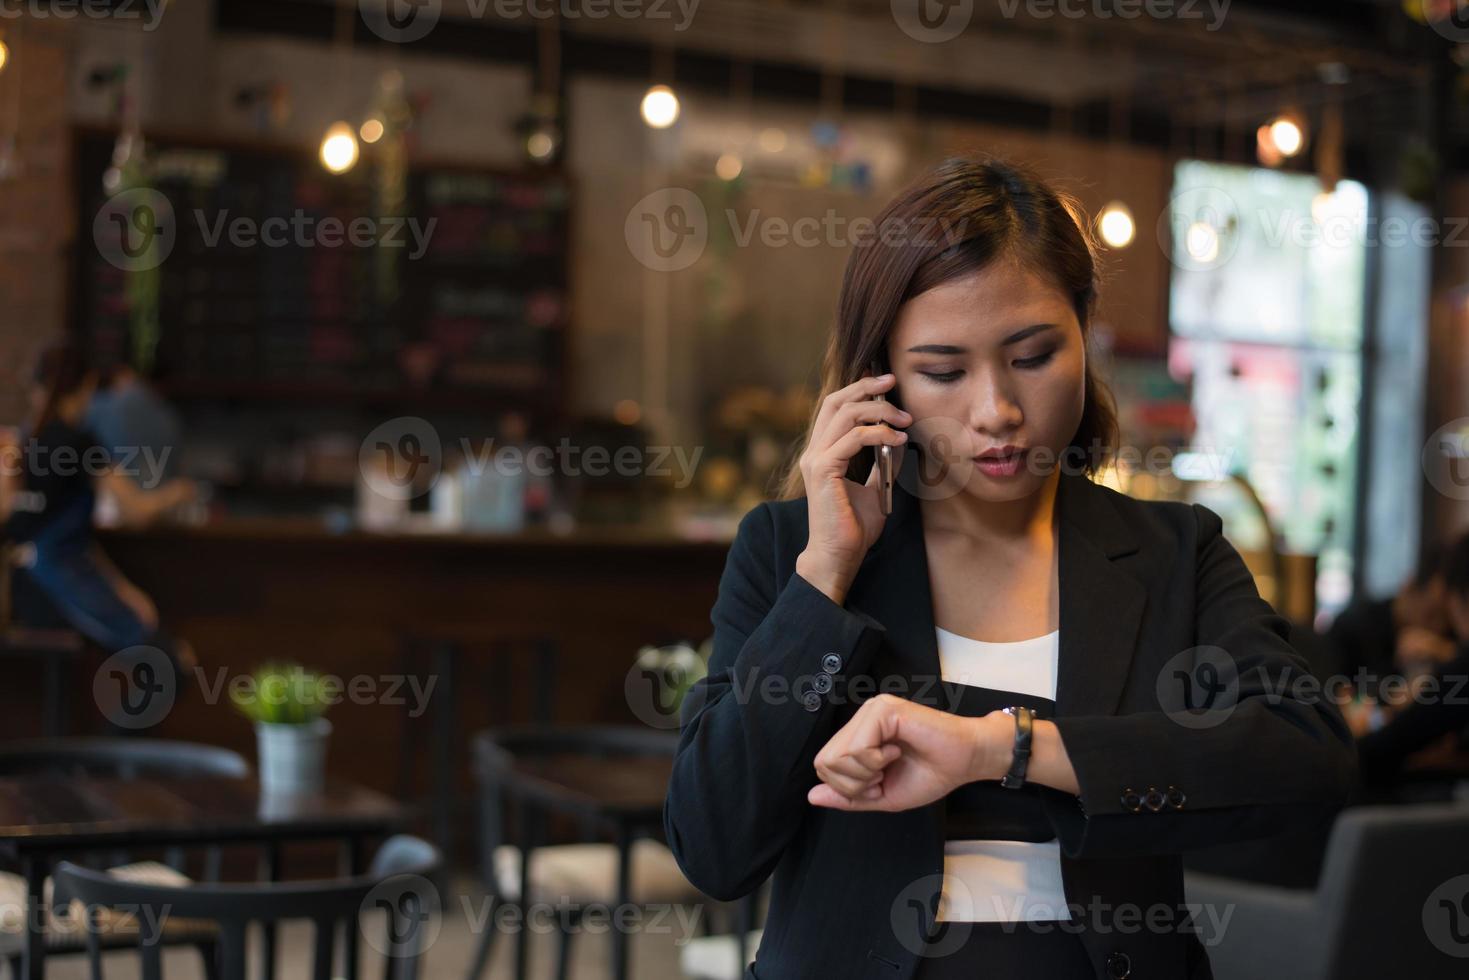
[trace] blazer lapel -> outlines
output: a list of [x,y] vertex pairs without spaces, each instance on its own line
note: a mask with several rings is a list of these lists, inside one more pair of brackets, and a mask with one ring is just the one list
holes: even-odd
[[1133,655],[1146,597],[1145,587],[1115,561],[1138,550],[1137,541],[1104,490],[1082,475],[1062,473],[1058,490],[1058,506],[1060,626],[1057,690],[1057,716],[1115,714]]
[[[1146,595],[1144,587],[1114,560],[1137,551],[1137,542],[1104,491],[1083,475],[1062,473],[1057,491],[1060,618],[1059,659],[1056,702],[1058,715],[1112,714],[1118,705],[1133,652]],[[932,599],[919,500],[899,482],[894,489],[894,510],[853,581],[849,604],[875,617],[887,630],[887,646],[873,675],[905,676],[913,700],[939,708],[943,705]]]

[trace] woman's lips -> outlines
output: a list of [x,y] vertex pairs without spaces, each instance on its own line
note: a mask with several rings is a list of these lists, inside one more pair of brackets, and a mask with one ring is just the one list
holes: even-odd
[[975,464],[985,475],[995,477],[1009,477],[1018,474],[1023,466],[1027,450],[1016,450],[1004,455],[994,455],[975,457]]

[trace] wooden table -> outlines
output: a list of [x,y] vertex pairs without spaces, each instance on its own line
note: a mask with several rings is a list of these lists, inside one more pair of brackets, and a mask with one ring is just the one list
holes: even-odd
[[[33,913],[41,906],[44,882],[55,860],[82,851],[192,845],[256,844],[263,846],[263,872],[267,881],[279,876],[279,846],[286,841],[341,840],[345,874],[361,873],[366,868],[365,841],[401,830],[413,815],[410,809],[375,791],[348,783],[330,782],[322,794],[287,798],[264,796],[254,779],[206,778],[141,778],[67,777],[39,774],[0,778],[0,847],[18,859],[26,884],[24,975],[28,980],[42,979],[45,953],[44,917]],[[357,964],[355,944],[347,944],[347,976],[355,980]],[[273,938],[267,929],[267,965],[273,961]]]
[[[538,845],[545,822],[535,818],[534,810],[559,812],[612,826],[619,854],[615,909],[625,908],[630,898],[630,851],[636,835],[650,831],[661,835],[663,807],[671,774],[678,733],[667,734],[668,754],[591,756],[584,753],[536,753],[515,757],[511,768],[502,775],[506,795],[517,810],[522,834],[523,859],[520,864],[520,895],[523,902],[531,894],[529,850]],[[626,980],[628,973],[628,936],[624,929],[612,928],[615,980]],[[522,980],[526,975],[529,930],[522,928],[517,936],[516,978]]]

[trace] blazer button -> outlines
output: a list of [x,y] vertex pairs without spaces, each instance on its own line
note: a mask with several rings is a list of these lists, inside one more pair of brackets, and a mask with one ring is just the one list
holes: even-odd
[[1123,952],[1113,951],[1106,957],[1106,966],[1110,980],[1124,980],[1130,976],[1131,968],[1130,956]]
[[1186,801],[1186,794],[1176,786],[1170,785],[1167,790],[1166,798],[1168,803],[1175,809],[1181,809]]
[[1153,812],[1159,812],[1165,804],[1165,800],[1164,795],[1155,788],[1150,786],[1145,797],[1145,803],[1149,810]]
[[1135,813],[1140,811],[1141,805],[1141,796],[1130,787],[1125,789],[1121,797],[1121,804],[1124,809]]
[[832,675],[828,673],[821,673],[815,675],[812,679],[812,690],[819,694],[825,694],[831,692],[833,685]]
[[822,704],[822,699],[820,695],[813,690],[808,690],[801,698],[802,704],[805,710],[812,712],[818,711]]
[[825,655],[822,659],[822,670],[828,674],[835,674],[842,668],[842,659],[839,654],[833,652]]

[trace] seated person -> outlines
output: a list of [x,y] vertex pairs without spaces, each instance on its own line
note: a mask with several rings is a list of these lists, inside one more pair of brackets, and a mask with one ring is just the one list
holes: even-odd
[[7,458],[0,489],[0,513],[10,547],[16,618],[30,625],[51,625],[57,617],[111,653],[134,646],[152,646],[165,652],[179,669],[192,667],[196,661],[190,645],[163,630],[153,601],[119,572],[103,553],[93,533],[93,511],[99,488],[113,497],[123,524],[144,525],[196,496],[193,482],[173,479],[147,491],[112,465],[110,454],[81,426],[97,381],[79,348],[64,342],[43,352],[35,374],[31,423],[3,450]]
[[1416,677],[1409,673],[1408,692],[1385,725],[1360,737],[1357,742],[1362,779],[1368,786],[1380,786],[1396,778],[1408,757],[1453,733],[1462,733],[1469,725],[1469,534],[1464,534],[1447,551],[1442,566],[1445,614],[1454,643],[1452,655],[1444,660],[1438,650],[1428,651],[1419,664],[1435,663]]
[[1441,548],[1428,552],[1413,577],[1393,595],[1382,599],[1356,599],[1338,614],[1324,636],[1330,675],[1345,678],[1356,688],[1356,693],[1375,702],[1384,700],[1382,682],[1429,660],[1442,663],[1454,650],[1445,609]]

